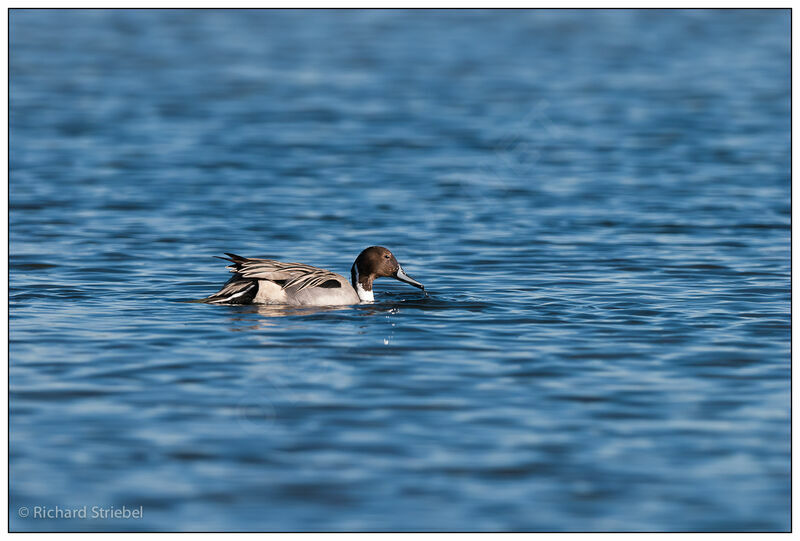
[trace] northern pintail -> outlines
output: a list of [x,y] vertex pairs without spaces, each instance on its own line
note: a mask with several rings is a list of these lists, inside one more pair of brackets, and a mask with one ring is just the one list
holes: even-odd
[[362,251],[356,259],[351,269],[351,279],[349,283],[343,276],[324,269],[298,263],[287,263],[269,259],[247,258],[226,252],[227,258],[218,257],[233,264],[227,267],[234,275],[219,291],[203,300],[215,304],[273,304],[323,306],[346,305],[375,301],[372,289],[374,279],[381,277],[391,277],[424,290],[424,286],[406,274],[392,253],[386,247],[372,246]]

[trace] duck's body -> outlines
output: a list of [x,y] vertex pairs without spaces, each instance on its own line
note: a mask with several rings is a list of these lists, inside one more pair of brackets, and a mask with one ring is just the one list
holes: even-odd
[[347,305],[373,301],[372,282],[378,277],[389,276],[423,289],[423,285],[407,276],[388,249],[381,247],[369,247],[360,254],[351,268],[351,282],[347,281],[343,276],[327,270],[299,263],[289,263],[268,259],[247,258],[228,253],[229,258],[221,258],[233,263],[227,267],[234,275],[218,292],[204,299],[207,303],[222,304],[271,304],[321,306]]

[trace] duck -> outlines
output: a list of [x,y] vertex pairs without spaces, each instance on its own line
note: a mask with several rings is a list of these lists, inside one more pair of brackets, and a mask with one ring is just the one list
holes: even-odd
[[226,252],[226,257],[214,256],[232,263],[226,267],[234,275],[219,291],[201,300],[211,304],[272,304],[306,306],[335,306],[374,302],[373,283],[377,278],[390,277],[425,291],[424,285],[407,275],[390,250],[381,246],[371,246],[361,251],[351,267],[349,283],[343,276],[328,270],[300,263],[283,262],[271,259],[249,258]]

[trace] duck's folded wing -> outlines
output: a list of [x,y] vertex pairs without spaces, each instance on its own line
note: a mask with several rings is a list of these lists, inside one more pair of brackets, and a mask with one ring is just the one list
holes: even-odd
[[247,279],[243,279],[238,276],[234,276],[231,280],[224,285],[219,291],[203,300],[208,303],[225,304],[250,304],[258,291],[258,281]]
[[291,289],[295,291],[300,291],[312,287],[341,287],[339,275],[323,269],[299,263],[289,263],[268,259],[246,258],[234,254],[226,253],[229,257],[228,261],[233,263],[226,268],[243,278],[251,280],[268,280],[276,283],[284,289]]

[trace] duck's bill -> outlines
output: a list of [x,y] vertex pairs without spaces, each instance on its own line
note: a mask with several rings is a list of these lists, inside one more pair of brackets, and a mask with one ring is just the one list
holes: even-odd
[[394,277],[400,281],[404,282],[421,289],[424,291],[424,286],[406,274],[401,266]]

